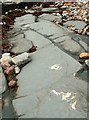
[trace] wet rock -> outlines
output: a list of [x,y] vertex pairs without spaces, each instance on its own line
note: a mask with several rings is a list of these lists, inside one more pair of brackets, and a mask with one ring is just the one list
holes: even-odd
[[23,65],[31,61],[31,58],[29,53],[23,52],[25,53],[23,53],[12,58],[13,63],[14,63],[19,66],[22,65]]
[[63,22],[62,21],[61,15],[57,16],[55,14],[55,16],[51,14],[44,14],[42,15],[38,18],[50,21],[57,21],[59,23]]
[[87,24],[85,22],[81,21],[77,21],[71,20],[73,21],[68,21],[65,23],[63,24],[68,27],[69,26],[74,26],[74,28],[80,30],[84,29],[84,28]]
[[25,15],[21,17],[17,17],[15,21],[16,21],[15,24],[15,26],[22,26],[28,24],[34,23],[35,21],[35,16],[31,15],[32,14],[28,14],[26,15]]

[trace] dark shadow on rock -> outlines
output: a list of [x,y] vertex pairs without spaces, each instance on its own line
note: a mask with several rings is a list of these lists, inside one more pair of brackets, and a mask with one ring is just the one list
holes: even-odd
[[[2,112],[2,119],[8,119],[9,120],[10,117],[10,120],[15,120],[13,119],[18,118],[18,116],[14,108],[12,103],[13,97],[11,97],[10,92],[9,90],[2,95],[4,102],[4,106]],[[12,92],[12,94],[13,94],[13,93]]]

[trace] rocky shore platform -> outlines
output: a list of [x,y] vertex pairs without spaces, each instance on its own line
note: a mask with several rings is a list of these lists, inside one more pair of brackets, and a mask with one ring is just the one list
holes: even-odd
[[[31,3],[24,3],[16,4],[16,8],[12,9],[12,7],[3,10],[3,14],[1,17],[0,27],[2,28],[2,33],[0,36],[1,40],[0,61],[1,64],[0,69],[0,76],[3,74],[2,85],[0,83],[0,87],[2,98],[2,102],[0,102],[0,107],[3,102],[2,117],[3,118],[47,118],[87,118],[89,111],[88,100],[89,96],[88,96],[89,74],[89,69],[85,70],[85,68],[81,70],[79,69],[85,65],[89,68],[89,14],[88,12],[89,2],[85,3],[81,2],[61,2],[57,2]],[[78,77],[74,75],[80,70]],[[3,3],[4,7],[7,4]]]

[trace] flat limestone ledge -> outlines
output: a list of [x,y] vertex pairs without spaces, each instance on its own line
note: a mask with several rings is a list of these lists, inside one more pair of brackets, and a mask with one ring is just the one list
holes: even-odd
[[68,31],[64,30],[66,29],[60,26],[61,25],[58,26],[51,22],[50,21],[42,20],[42,21],[35,23],[31,24],[30,27],[31,29],[41,34],[41,35],[45,35],[43,36],[50,38],[48,37],[52,37],[51,36],[55,38],[57,36],[54,36],[58,34],[58,37],[60,37],[68,34]]
[[25,34],[27,40],[30,41],[28,40],[33,41],[34,45],[37,46],[37,50],[39,50],[49,45],[49,44],[53,44],[52,43],[49,39],[46,38],[42,35],[41,35],[38,33],[34,31],[29,29],[30,30],[24,31],[24,35]]
[[64,50],[69,52],[70,53],[74,55],[78,55],[78,57],[80,53],[86,50],[87,50],[87,46],[86,43],[84,43],[81,39],[79,42],[72,39],[72,37],[68,35],[64,36],[53,40],[57,45],[58,46],[60,47],[58,48],[63,48]]
[[75,27],[75,29],[81,30],[84,29],[84,28],[87,24],[85,22],[81,21],[76,21],[72,20],[74,21],[68,21],[63,24],[66,26],[71,26],[71,25]]
[[27,24],[31,24],[35,22],[35,16],[34,16],[31,14],[26,14],[26,15],[19,17],[18,16],[15,20],[15,26],[22,26]]
[[41,21],[41,19],[49,21],[53,22],[51,21],[59,21],[57,22],[62,23],[62,16],[59,14],[58,16],[51,14],[42,14],[41,16],[40,14],[38,21]]
[[[52,117],[59,118],[63,118],[66,116],[66,118],[73,118],[71,117],[77,118],[82,117],[82,118],[86,117],[86,113],[82,113],[80,109],[75,110],[75,111],[71,108],[70,103],[61,100],[61,96],[60,95],[58,99],[54,94],[52,98],[50,95],[51,90],[55,89],[57,91],[58,89],[61,93],[61,89],[64,92],[71,92],[72,90],[72,94],[77,93],[80,95],[82,93],[78,93],[77,90],[84,90],[84,94],[86,94],[87,88],[87,84],[86,82],[81,80],[77,80],[73,75],[73,73],[77,71],[80,67],[81,65],[74,59],[65,53],[55,46],[54,45],[50,45],[46,47],[41,49],[42,50],[37,51],[31,55],[33,61],[24,67],[19,75],[17,76],[18,80],[19,87],[17,93],[17,98],[19,99],[14,100],[13,103],[14,107],[18,114],[18,115],[22,114],[24,115],[20,118],[32,118],[36,117],[41,118],[48,118]],[[79,104],[78,102],[79,106],[82,106]],[[46,95],[45,96],[45,97],[42,96]],[[85,103],[87,103],[86,100]],[[56,64],[56,68],[55,66]],[[61,108],[60,106],[61,104]]]

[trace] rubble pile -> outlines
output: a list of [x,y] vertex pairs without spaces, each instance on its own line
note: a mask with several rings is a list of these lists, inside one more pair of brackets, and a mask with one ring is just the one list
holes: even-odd
[[[89,12],[87,8],[88,6],[89,8],[89,2],[85,4],[83,3],[80,4],[76,3],[69,3],[71,4],[66,3],[61,7],[63,10],[64,5],[65,6],[64,10],[62,14],[63,20],[66,24],[67,21],[72,21],[73,19],[73,22],[66,26],[68,27],[68,28],[80,34],[87,34],[88,36],[89,32],[89,24],[88,26],[89,22]],[[85,23],[86,23],[84,27],[82,29],[78,29],[75,24],[74,26],[73,24],[74,20],[76,23],[78,20],[78,23],[81,21]],[[78,27],[78,24],[77,25]]]
[[23,53],[19,55],[15,56],[14,57],[9,54],[11,53],[4,53],[3,55],[2,53],[2,58],[0,59],[0,63],[3,69],[3,73],[4,73],[7,79],[8,85],[11,89],[12,88],[16,86],[17,84],[16,80],[17,81],[16,75],[20,72],[21,66],[31,61],[30,54],[31,53]]

